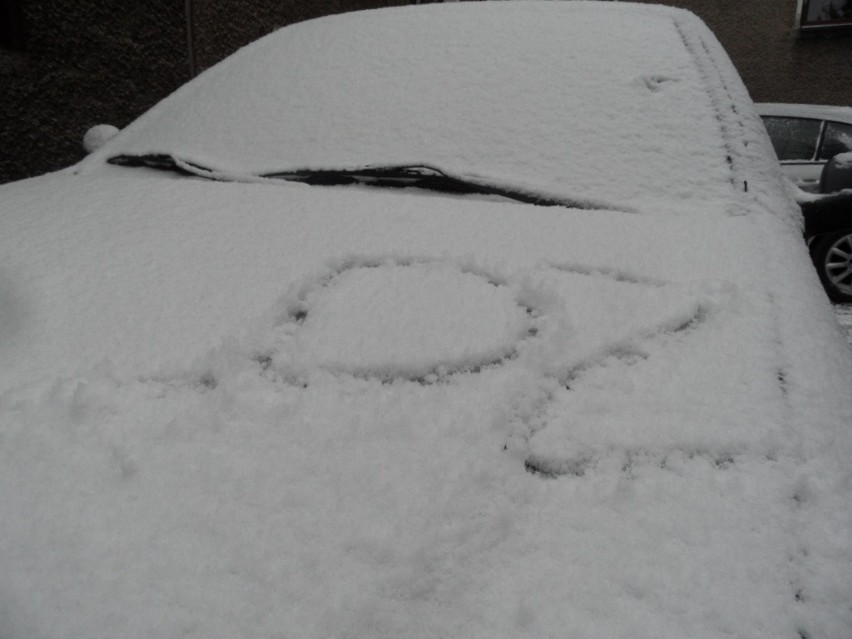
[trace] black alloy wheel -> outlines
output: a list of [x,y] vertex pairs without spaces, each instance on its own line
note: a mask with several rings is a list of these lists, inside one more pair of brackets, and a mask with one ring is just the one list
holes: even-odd
[[811,245],[811,255],[819,276],[830,299],[836,302],[852,303],[852,230],[846,230],[827,234],[816,238]]

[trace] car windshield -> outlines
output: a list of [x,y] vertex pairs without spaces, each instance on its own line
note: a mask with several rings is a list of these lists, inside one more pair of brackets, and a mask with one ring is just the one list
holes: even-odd
[[[287,29],[289,38],[266,37],[212,69],[146,114],[92,157],[93,165],[115,156],[165,154],[228,174],[249,175],[372,166],[436,166],[445,174],[535,194],[540,198],[644,205],[651,211],[698,192],[703,200],[725,201],[731,181],[730,153],[719,134],[721,116],[706,91],[703,76],[713,71],[697,65],[691,50],[705,46],[689,24],[660,13],[630,14],[630,20],[611,20],[623,10],[615,5],[602,12],[579,7],[569,15],[548,3],[519,3],[496,10],[462,5],[445,8],[461,18],[449,22],[436,13],[395,10],[326,18]],[[604,23],[611,36],[604,41],[595,36]],[[583,55],[565,55],[565,41]],[[508,38],[518,41],[515,47],[500,46]],[[461,19],[476,9],[475,20]]]

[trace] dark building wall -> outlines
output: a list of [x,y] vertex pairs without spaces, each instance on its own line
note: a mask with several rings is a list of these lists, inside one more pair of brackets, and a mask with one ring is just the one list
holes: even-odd
[[[211,66],[240,47],[281,26],[311,18],[351,10],[414,3],[410,0],[149,0],[140,3],[124,0],[0,0],[4,23],[0,59],[0,183],[65,167],[83,157],[81,138],[93,124],[107,123],[122,127],[190,78],[191,74]],[[726,47],[756,101],[808,102],[830,104],[852,104],[852,33],[801,38],[794,26],[797,0],[643,0],[688,8],[704,19]]]
[[17,12],[16,42],[0,51],[0,86],[2,90],[0,117],[0,182],[18,179],[67,166],[83,157],[81,140],[88,127],[104,122],[122,127],[190,77],[186,57],[184,5],[173,0],[147,0],[143,2],[128,2],[124,0],[55,0],[42,2],[23,0],[12,2],[5,2]]

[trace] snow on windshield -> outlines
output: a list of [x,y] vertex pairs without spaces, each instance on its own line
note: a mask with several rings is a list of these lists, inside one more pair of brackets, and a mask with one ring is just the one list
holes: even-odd
[[631,7],[578,5],[567,11],[556,3],[462,3],[449,7],[406,8],[331,17],[290,26],[242,50],[154,108],[96,156],[98,161],[115,154],[171,153],[211,168],[239,173],[258,173],[306,168],[334,169],[395,165],[431,165],[457,175],[475,177],[548,195],[581,197],[620,205],[650,203],[667,207],[698,192],[706,200],[724,197],[731,178],[715,105],[686,41],[713,36],[682,15],[670,12],[638,12]]

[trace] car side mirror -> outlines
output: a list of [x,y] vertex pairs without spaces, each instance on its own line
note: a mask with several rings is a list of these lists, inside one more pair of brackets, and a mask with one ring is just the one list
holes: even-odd
[[820,181],[820,193],[830,193],[846,189],[852,188],[852,152],[847,152],[836,155],[826,163],[822,171]]
[[119,132],[118,128],[114,126],[106,124],[101,124],[91,127],[85,134],[83,140],[83,146],[86,153],[91,153],[101,147],[110,139]]

